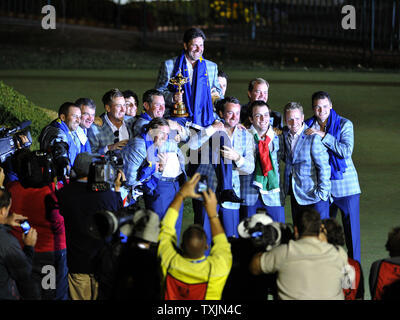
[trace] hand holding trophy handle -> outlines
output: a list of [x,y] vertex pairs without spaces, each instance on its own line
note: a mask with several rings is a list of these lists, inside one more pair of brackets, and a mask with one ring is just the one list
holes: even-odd
[[189,115],[187,112],[186,107],[182,99],[183,92],[182,87],[183,85],[189,81],[189,79],[188,78],[183,76],[181,72],[181,70],[179,70],[179,72],[176,76],[171,78],[168,82],[173,85],[178,87],[178,91],[174,94],[174,100],[177,101],[174,106],[173,115],[173,116],[178,117],[188,117]]

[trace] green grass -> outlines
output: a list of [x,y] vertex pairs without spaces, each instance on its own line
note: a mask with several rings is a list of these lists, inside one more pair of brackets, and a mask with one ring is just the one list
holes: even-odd
[[[334,107],[339,114],[353,121],[355,130],[355,144],[353,159],[358,172],[362,191],[361,198],[361,257],[365,280],[366,298],[369,299],[368,275],[371,263],[375,260],[387,256],[384,246],[388,232],[393,226],[400,225],[399,215],[400,211],[399,197],[400,191],[400,157],[399,128],[397,124],[400,96],[400,75],[392,73],[350,72],[339,72],[281,71],[264,69],[259,71],[242,71],[226,69],[229,76],[227,95],[237,96],[243,103],[247,101],[247,86],[250,79],[256,77],[262,77],[270,81],[269,102],[273,110],[282,111],[284,105],[289,101],[298,101],[303,105],[306,117],[311,116],[310,99],[313,91],[322,90],[330,92],[333,100]],[[73,101],[80,97],[89,97],[95,100],[98,107],[97,114],[104,112],[100,97],[110,88],[131,89],[137,92],[140,98],[144,91],[154,86],[158,71],[158,64],[154,69],[144,70],[0,70],[0,79],[23,94],[36,105],[55,110],[65,101]],[[191,201],[187,200],[183,228],[192,222]],[[287,222],[291,222],[290,206],[287,200],[286,209]]]

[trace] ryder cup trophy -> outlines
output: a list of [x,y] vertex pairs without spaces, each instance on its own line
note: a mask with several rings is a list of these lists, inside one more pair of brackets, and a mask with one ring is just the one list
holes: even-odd
[[[181,70],[179,70],[179,72],[176,76],[171,78],[168,82],[173,85],[178,87],[178,91],[176,92],[182,93],[182,86],[188,82],[189,80],[188,78],[183,76],[181,72]],[[189,115],[187,112],[186,107],[183,101],[181,101],[174,104],[173,116],[176,117],[188,117]]]

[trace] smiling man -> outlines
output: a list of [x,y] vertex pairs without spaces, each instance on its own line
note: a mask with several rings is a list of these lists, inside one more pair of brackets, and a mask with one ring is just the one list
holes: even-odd
[[[218,66],[213,62],[203,58],[205,36],[202,30],[197,28],[191,28],[184,33],[183,40],[183,49],[180,55],[162,63],[159,73],[155,88],[163,92],[167,104],[166,117],[173,116],[172,111],[174,104],[180,101],[184,102],[189,116],[175,119],[182,125],[187,121],[191,121],[196,124],[205,127],[212,124],[215,118],[211,96],[211,90],[215,89],[219,96],[223,98],[222,90],[218,81]],[[180,72],[190,80],[183,86],[183,94],[177,92],[177,88],[169,84],[170,79]]]
[[142,97],[143,103],[143,112],[138,116],[136,121],[134,125],[134,137],[142,133],[142,129],[144,125],[148,124],[152,119],[157,118],[163,118],[165,111],[165,102],[163,93],[155,89],[149,89],[144,92]]
[[[43,129],[39,137],[40,150],[47,152],[50,150],[56,153],[55,149],[60,150],[60,152],[57,151],[57,160],[63,158],[68,158],[70,167],[72,166],[77,155],[81,152],[82,144],[77,136],[76,131],[79,126],[81,117],[81,109],[71,102],[64,102],[59,109],[59,117]],[[66,163],[62,164],[66,166]]]
[[93,123],[95,118],[96,108],[95,102],[89,98],[80,98],[75,101],[75,105],[81,109],[81,117],[80,126],[78,127],[76,132],[81,143],[82,143],[81,152],[87,152],[91,153],[90,143],[87,136],[88,129],[90,128]]
[[304,122],[303,106],[296,102],[290,102],[284,108],[284,116],[287,127],[284,128],[283,132],[286,149],[285,154],[285,164],[284,185],[285,197],[290,194],[291,198],[292,219],[294,223],[301,210],[302,211],[305,207],[312,207],[320,213],[322,219],[329,218],[329,197],[331,188],[329,158],[327,150],[321,142],[321,137],[317,135],[308,135],[304,132],[309,128]]
[[360,189],[357,172],[351,158],[354,146],[354,134],[353,125],[351,121],[343,117],[339,116],[333,108],[331,99],[328,93],[323,91],[317,91],[312,96],[312,105],[314,116],[307,120],[306,123],[310,128],[304,132],[309,135],[316,135],[321,137],[323,145],[328,148],[329,158],[329,162],[331,169],[331,182],[332,186],[331,191],[333,202],[330,207],[330,216],[335,217],[338,209],[341,210],[347,247],[349,252],[349,256],[360,262],[360,232],[359,209]]
[[[207,178],[207,184],[217,195],[219,201],[218,210],[222,217],[224,227],[227,237],[238,237],[237,226],[239,223],[239,215],[240,201],[233,201],[231,194],[224,195],[228,192],[234,192],[236,198],[240,196],[240,174],[252,174],[255,165],[254,158],[254,146],[253,137],[244,129],[239,129],[240,112],[241,106],[239,100],[234,97],[226,97],[223,99],[219,100],[216,106],[217,111],[222,121],[214,123],[205,129],[192,136],[189,142],[189,147],[195,151],[204,145],[208,147],[209,157],[201,161],[196,171]],[[203,206],[198,204],[194,204],[195,215],[202,217],[203,226],[206,232],[208,243],[211,242],[211,234],[209,220]],[[220,163],[222,158],[225,164],[230,163],[231,177],[231,182],[227,182],[225,177],[227,174],[215,169],[215,165]],[[216,190],[221,182],[220,190]],[[227,166],[225,170],[229,170]]]
[[[248,87],[247,95],[249,99],[248,103],[242,106],[241,113],[241,121],[248,129],[251,125],[249,118],[251,116],[249,107],[252,102],[257,101],[263,101],[266,103],[268,102],[269,94],[269,89],[270,85],[265,79],[261,78],[257,78],[250,80]],[[270,110],[270,123],[273,127],[281,129],[283,128],[283,124],[282,117],[281,113],[276,111]]]
[[106,152],[120,150],[125,147],[130,137],[133,137],[133,128],[134,118],[130,118],[125,120],[126,106],[124,97],[122,93],[119,89],[112,89],[105,93],[102,99],[104,106],[106,112],[100,116],[102,124],[100,125],[93,124],[88,131],[88,136],[93,154],[94,153],[105,154]]
[[253,136],[255,144],[255,169],[253,174],[240,176],[241,195],[245,200],[241,208],[246,217],[250,217],[256,213],[258,208],[263,208],[270,217],[275,221],[284,223],[285,221],[283,192],[280,187],[280,161],[284,153],[283,138],[282,134],[276,134],[278,130],[274,129],[270,123],[270,109],[266,102],[260,100],[256,100],[249,105],[249,119],[252,125],[248,131]]
[[[161,221],[164,216],[170,204],[186,179],[185,164],[185,159],[175,140],[169,138],[170,128],[168,121],[161,117],[155,117],[143,127],[143,129],[139,134],[129,141],[126,147],[122,150],[122,154],[127,184],[134,188],[141,184],[144,195],[145,208],[157,212]],[[176,226],[177,234],[179,238],[182,223],[183,205],[179,212],[179,217]]]

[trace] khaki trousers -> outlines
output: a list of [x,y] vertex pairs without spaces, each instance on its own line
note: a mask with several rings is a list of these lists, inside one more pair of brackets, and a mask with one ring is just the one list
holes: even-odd
[[95,278],[93,274],[69,273],[68,276],[69,288],[70,296],[72,300],[96,300],[98,295],[98,283]]

